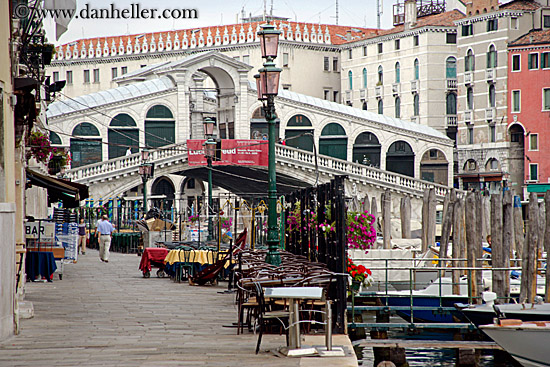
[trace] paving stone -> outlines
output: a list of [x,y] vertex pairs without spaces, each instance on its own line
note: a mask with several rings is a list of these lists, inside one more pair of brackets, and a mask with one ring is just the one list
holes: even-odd
[[[304,358],[282,358],[266,350],[276,350],[285,344],[285,335],[264,335],[261,354],[254,354],[257,336],[251,333],[236,336],[236,329],[222,327],[237,320],[237,311],[233,294],[217,293],[226,289],[226,285],[206,287],[193,287],[184,282],[176,283],[167,278],[156,278],[144,279],[138,269],[140,257],[134,255],[112,253],[108,265],[99,261],[97,251],[89,250],[89,255],[81,256],[77,264],[65,264],[63,280],[54,277],[54,283],[27,283],[25,302],[32,302],[35,317],[21,321],[21,333],[0,343],[0,366],[20,367],[39,366],[118,366],[122,367],[195,366],[230,366],[249,367],[266,366],[283,367],[302,366]],[[348,345],[348,358],[316,359],[315,367],[334,366],[358,366],[348,338],[343,336]],[[310,357],[307,365],[313,365]]]

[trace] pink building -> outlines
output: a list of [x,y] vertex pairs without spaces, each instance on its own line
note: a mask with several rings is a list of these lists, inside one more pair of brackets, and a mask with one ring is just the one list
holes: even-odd
[[523,149],[524,198],[528,192],[545,192],[550,189],[550,29],[534,30],[514,41],[508,44],[508,129],[512,149]]

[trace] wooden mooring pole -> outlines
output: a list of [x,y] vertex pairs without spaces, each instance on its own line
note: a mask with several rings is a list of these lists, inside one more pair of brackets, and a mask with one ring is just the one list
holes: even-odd
[[448,256],[448,245],[450,240],[450,236],[452,227],[453,207],[456,200],[456,192],[454,188],[451,191],[447,193],[444,200],[443,211],[442,226],[440,244],[440,252],[439,256],[441,260],[439,264],[440,267],[445,267],[445,260]]
[[[550,254],[550,191],[545,192],[545,209],[546,207],[545,219],[544,246],[544,250],[547,254],[547,262],[548,260],[548,254]],[[545,279],[545,302],[550,304],[550,278],[547,273]],[[547,268],[548,270],[548,265]]]
[[[502,257],[503,267],[507,267],[511,266],[510,261],[510,256],[512,252],[512,246],[514,239],[514,229],[513,206],[513,196],[511,190],[505,190],[503,197],[503,218],[502,241]],[[503,297],[509,298],[510,294],[510,281],[509,272],[505,270],[504,274],[505,280],[503,292]]]
[[[455,259],[463,258],[464,252],[464,224],[464,201],[460,198],[454,203],[453,214],[453,245],[452,249],[453,267],[463,267],[462,261],[458,261]],[[460,270],[452,270],[453,294],[460,294],[460,286],[459,284],[461,272]]]
[[[500,268],[507,267],[510,265],[503,262],[503,238],[502,233],[503,229],[502,212],[502,199],[501,194],[493,194],[491,197],[491,236],[492,240],[491,249],[492,249],[491,254],[492,266],[495,268]],[[499,298],[505,296],[505,283],[509,272],[500,270],[492,270],[492,290],[496,293]]]
[[520,301],[524,302],[532,303],[536,293],[536,261],[538,245],[539,217],[539,210],[537,194],[532,192],[530,193],[528,210],[529,216],[528,218],[529,222],[527,232],[527,239],[524,245],[522,261],[522,271],[520,297]]
[[382,206],[383,230],[383,245],[384,249],[391,249],[391,206],[392,208],[391,192],[388,190],[386,190],[383,195]]
[[[477,249],[477,233],[478,221],[476,207],[476,198],[474,192],[467,192],[465,210],[466,232],[466,249],[467,267],[472,268],[476,267]],[[476,281],[476,270],[468,270],[467,274],[470,286],[469,289],[470,291],[469,296],[473,298],[470,302],[474,303],[478,303],[479,297],[479,286]]]
[[405,196],[401,199],[400,206],[401,228],[401,237],[404,239],[411,239],[411,201],[409,196]]

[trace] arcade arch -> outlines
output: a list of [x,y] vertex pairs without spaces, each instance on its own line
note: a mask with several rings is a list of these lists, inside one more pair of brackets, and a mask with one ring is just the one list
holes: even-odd
[[381,145],[376,135],[370,132],[362,132],[355,140],[353,147],[352,156],[352,161],[377,168],[380,168],[381,152]]
[[314,130],[311,121],[305,116],[301,114],[298,114],[291,117],[288,122],[286,126],[285,133],[285,137],[286,145],[289,146],[313,152],[313,138]]
[[74,128],[71,135],[74,137],[70,139],[70,146],[72,157],[71,166],[74,168],[85,165],[100,162],[102,161],[102,140],[99,131],[92,123],[82,122]]
[[117,114],[111,121],[108,131],[108,144],[109,142],[108,153],[109,159],[120,157],[125,155],[129,146],[133,154],[139,151],[139,130],[135,121],[132,117],[125,113]]
[[423,154],[420,164],[420,171],[421,179],[439,184],[448,185],[448,168],[449,164],[443,152],[437,149],[430,149]]
[[386,154],[386,170],[397,173],[409,176],[414,178],[414,161],[415,155],[409,143],[400,140],[391,144]]
[[322,130],[321,135],[319,138],[319,154],[323,155],[327,155],[336,158],[340,159],[347,160],[347,138],[346,133],[344,129],[340,124],[336,123],[328,123]]

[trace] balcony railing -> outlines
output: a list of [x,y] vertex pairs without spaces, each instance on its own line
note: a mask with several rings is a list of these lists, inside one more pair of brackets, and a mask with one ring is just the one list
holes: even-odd
[[456,127],[457,125],[457,115],[455,114],[453,115],[447,115],[446,118],[447,123],[447,127]]
[[367,98],[368,94],[367,93],[367,89],[361,89],[360,92],[360,99],[364,99],[363,100]]
[[393,95],[397,95],[400,94],[400,83],[393,83],[392,86],[392,91]]
[[485,111],[485,119],[488,120],[494,120],[496,117],[496,109],[491,107],[492,108],[486,108]]
[[466,123],[470,123],[472,120],[472,111],[464,111],[464,122]]
[[473,84],[473,72],[465,72],[464,77],[464,82],[466,85]]
[[351,90],[347,90],[345,94],[345,98],[346,100],[344,101],[348,102],[352,102],[353,96],[353,91]]
[[375,95],[377,98],[381,98],[383,95],[383,86],[381,85],[375,87]]
[[451,78],[453,79],[447,79],[447,89],[452,90],[457,90],[457,79],[455,78]]
[[492,83],[494,81],[495,77],[495,70],[493,69],[487,69],[486,72],[486,80],[488,83]]
[[412,80],[411,83],[411,92],[413,93],[417,93],[419,89],[419,81],[417,80]]

